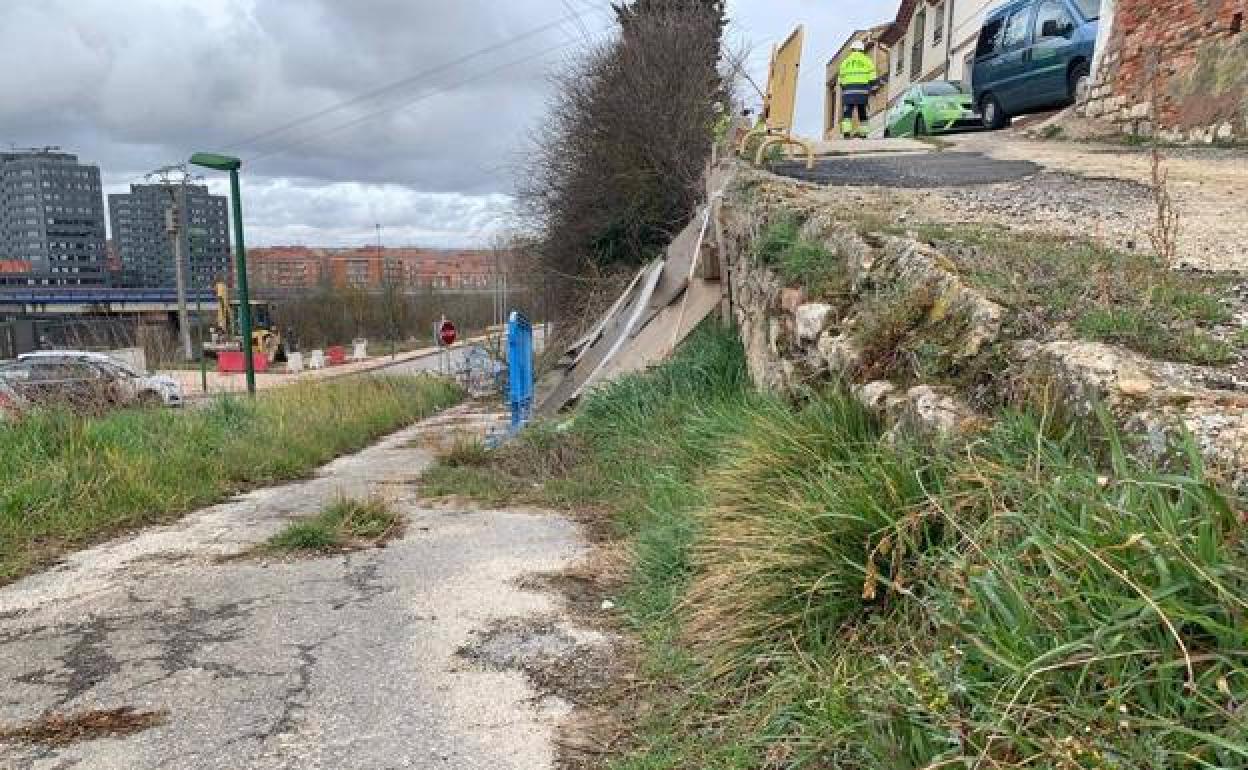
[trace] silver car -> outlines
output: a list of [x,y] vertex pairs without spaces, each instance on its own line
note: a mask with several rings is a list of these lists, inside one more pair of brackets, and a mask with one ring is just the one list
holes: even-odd
[[85,351],[46,351],[20,355],[16,362],[0,367],[0,377],[28,403],[58,402],[109,403],[121,406],[140,405],[179,407],[183,404],[183,392],[180,384],[169,376],[141,374],[128,364],[105,354]]

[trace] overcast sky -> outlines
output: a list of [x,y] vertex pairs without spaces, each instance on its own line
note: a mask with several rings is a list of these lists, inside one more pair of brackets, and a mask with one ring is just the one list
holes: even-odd
[[[467,245],[482,243],[509,225],[515,163],[533,131],[540,129],[550,70],[610,28],[609,0],[5,0],[0,44],[0,146],[58,145],[101,167],[108,192],[121,191],[152,168],[184,160],[195,150],[221,150],[245,158],[244,206],[250,244],[354,245],[373,241],[377,222],[390,244]],[[753,44],[751,70],[761,85],[769,51],[796,23],[806,23],[807,37],[798,116],[798,131],[816,137],[821,130],[823,65],[853,29],[891,19],[897,0],[730,0],[730,41]]]

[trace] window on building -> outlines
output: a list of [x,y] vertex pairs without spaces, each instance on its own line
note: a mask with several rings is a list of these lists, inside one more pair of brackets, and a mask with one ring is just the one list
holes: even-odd
[[915,16],[911,54],[910,71],[912,80],[919,80],[923,74],[923,54],[926,38],[926,23],[927,17],[926,8],[922,8]]
[[946,10],[946,3],[942,1],[936,5],[933,10],[932,44],[936,45],[942,42],[945,24]]
[[896,47],[896,61],[895,74],[899,77],[905,73],[905,51],[904,44]]

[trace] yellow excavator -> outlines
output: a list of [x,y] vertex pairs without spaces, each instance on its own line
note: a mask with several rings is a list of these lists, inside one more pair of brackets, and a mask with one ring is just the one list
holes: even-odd
[[[203,343],[204,355],[209,358],[215,358],[219,352],[227,351],[232,352],[241,350],[241,334],[238,321],[240,306],[239,300],[231,300],[227,284],[219,281],[215,287],[217,302],[217,324],[210,329],[210,338]],[[252,332],[251,350],[255,353],[263,353],[270,364],[286,359],[286,342],[273,322],[270,302],[259,300],[251,300]]]

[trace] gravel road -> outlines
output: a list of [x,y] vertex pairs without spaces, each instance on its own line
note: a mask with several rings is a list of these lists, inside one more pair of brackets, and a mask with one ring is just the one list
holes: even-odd
[[[44,770],[356,768],[427,768],[543,770],[553,765],[553,731],[569,707],[557,698],[538,698],[521,672],[476,664],[460,651],[497,624],[540,621],[575,652],[604,645],[603,637],[567,622],[559,599],[517,587],[517,580],[530,573],[560,570],[586,554],[577,526],[560,516],[543,513],[422,507],[412,482],[432,458],[425,439],[443,438],[450,429],[479,430],[496,419],[459,409],[394,435],[373,448],[335,462],[307,481],[256,492],[140,534],[75,554],[59,567],[0,589],[0,733],[47,723],[49,717],[130,708],[161,723],[127,736],[116,735],[58,745],[0,740],[0,767]],[[337,495],[382,494],[406,515],[407,531],[385,548],[304,560],[236,558],[296,518],[314,513]]]

